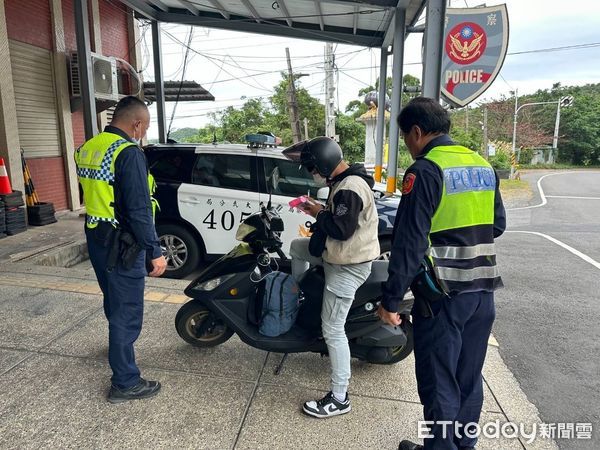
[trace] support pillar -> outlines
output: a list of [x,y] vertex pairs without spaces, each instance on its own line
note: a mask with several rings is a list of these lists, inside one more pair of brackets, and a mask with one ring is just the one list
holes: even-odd
[[381,182],[382,174],[383,158],[385,139],[385,108],[387,85],[387,69],[388,53],[387,48],[381,48],[378,102],[378,110],[376,136],[376,156],[374,177],[376,182]]
[[[90,4],[92,31],[92,51],[98,54],[103,54],[102,46],[102,42],[101,19],[99,5],[99,0],[89,0]],[[97,113],[96,118],[99,130],[103,130],[108,123],[107,111]]]
[[161,44],[160,23],[156,21],[152,21],[152,38],[153,46],[154,66],[155,82],[158,126],[158,135],[160,143],[166,143],[166,130],[165,109],[164,82],[163,78]]
[[68,203],[70,210],[76,210],[81,208],[81,203],[79,193],[78,181],[74,156],[74,143],[72,123],[72,115],[70,107],[70,100],[69,85],[67,67],[67,54],[64,31],[64,26],[62,10],[62,0],[50,0],[51,16],[52,23],[53,41],[55,51],[53,55],[53,64],[55,84],[55,89],[57,100],[57,109],[59,121],[61,146],[62,150],[66,177]]
[[424,54],[422,84],[423,88],[422,92],[422,96],[440,100],[441,78],[441,71],[443,51],[443,38],[445,25],[446,7],[446,0],[428,0],[426,15],[426,25],[424,39]]
[[79,65],[79,71],[83,109],[85,137],[86,141],[98,133],[96,110],[94,91],[94,83],[91,56],[88,5],[88,0],[79,0],[74,2],[76,31],[77,49]]
[[401,107],[401,103],[403,88],[403,67],[406,17],[406,10],[398,8],[395,14],[395,22],[393,46],[393,60],[392,75],[393,83],[392,88],[391,111],[389,138],[389,149],[387,171],[387,192],[392,193],[396,192],[398,161],[399,135],[399,128],[397,120]]

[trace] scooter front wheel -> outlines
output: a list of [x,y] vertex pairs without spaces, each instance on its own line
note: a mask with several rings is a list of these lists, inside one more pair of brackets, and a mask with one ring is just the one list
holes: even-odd
[[219,345],[225,342],[232,336],[234,332],[201,303],[197,301],[192,300],[182,306],[176,315],[175,322],[176,329],[179,335],[183,340],[192,345],[198,347],[211,347]]

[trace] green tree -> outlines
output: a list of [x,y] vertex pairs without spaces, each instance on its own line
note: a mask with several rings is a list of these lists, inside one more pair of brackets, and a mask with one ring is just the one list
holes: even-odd
[[198,128],[193,128],[187,127],[185,128],[177,129],[170,131],[169,138],[174,140],[178,142],[188,142],[185,140],[198,135]]
[[364,145],[365,141],[365,125],[356,121],[354,117],[339,113],[336,118],[336,131],[340,137],[340,144],[343,150],[345,159],[351,163],[360,161],[364,161],[365,151]]
[[[541,90],[529,95],[518,97],[518,104],[540,102],[557,102],[562,97],[569,95],[574,96],[574,105],[569,108],[562,108],[558,144],[560,162],[578,165],[600,165],[600,129],[597,125],[600,120],[600,84],[590,84],[583,86],[570,86],[564,87],[559,83],[555,83],[551,89]],[[546,105],[537,105],[521,109],[518,118],[516,147],[525,149],[552,145],[557,107],[556,103],[551,103]],[[488,104],[488,134],[491,139],[512,142],[514,99],[504,97]]]
[[[282,79],[274,89],[274,95],[270,97],[271,111],[264,120],[271,130],[276,130],[275,134],[281,137],[284,145],[290,145],[292,141],[291,124],[290,119],[287,93],[289,84],[289,79],[286,74],[282,73]],[[322,136],[325,132],[325,106],[316,98],[311,96],[307,90],[296,83],[296,95],[298,107],[298,113],[302,125],[304,118],[308,119],[309,137]],[[303,124],[301,127],[304,130]]]
[[217,114],[216,120],[220,125],[222,136],[222,140],[237,143],[243,143],[245,135],[249,133],[256,133],[264,125],[266,109],[262,102],[262,98],[247,100],[240,109],[235,108],[232,106],[228,107],[223,111]]

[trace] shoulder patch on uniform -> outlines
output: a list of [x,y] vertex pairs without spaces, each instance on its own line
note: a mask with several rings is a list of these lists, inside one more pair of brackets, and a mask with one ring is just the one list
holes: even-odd
[[409,173],[404,176],[402,186],[402,195],[406,195],[410,193],[412,191],[416,177],[417,176],[413,173]]

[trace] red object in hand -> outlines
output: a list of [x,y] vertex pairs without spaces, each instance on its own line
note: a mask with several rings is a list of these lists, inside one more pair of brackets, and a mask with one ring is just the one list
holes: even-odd
[[301,196],[292,200],[288,203],[290,207],[298,207],[307,202],[308,202],[308,198],[305,196]]

